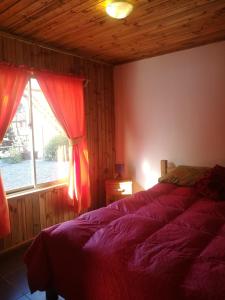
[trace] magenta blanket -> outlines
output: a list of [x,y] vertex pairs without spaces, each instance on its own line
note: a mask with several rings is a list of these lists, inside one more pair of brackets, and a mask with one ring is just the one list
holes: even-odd
[[182,300],[225,300],[225,202],[216,202],[209,199],[197,197],[194,188],[178,187],[174,185],[161,183],[149,190],[135,194],[130,197],[118,201],[108,206],[85,214],[71,221],[56,225],[41,232],[28,251],[25,258],[28,270],[28,278],[31,291],[44,290],[51,287],[68,300]]

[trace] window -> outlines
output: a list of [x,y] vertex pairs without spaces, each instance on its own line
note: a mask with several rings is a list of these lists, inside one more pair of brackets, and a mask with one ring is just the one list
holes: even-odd
[[12,192],[20,190],[38,187],[59,182],[65,181],[68,173],[68,140],[63,130],[57,121],[44,96],[36,79],[32,78],[28,82],[23,94],[20,104],[10,126],[7,131],[0,147],[0,167],[4,185],[6,192]]

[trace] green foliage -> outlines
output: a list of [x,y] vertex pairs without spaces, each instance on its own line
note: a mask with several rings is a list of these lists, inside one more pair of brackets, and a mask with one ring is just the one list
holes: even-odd
[[18,163],[22,161],[22,155],[19,150],[15,147],[13,147],[9,150],[10,156],[6,158],[4,158],[4,161],[10,164],[13,164]]
[[50,140],[48,144],[46,146],[44,150],[44,159],[50,161],[58,160],[57,159],[57,151],[59,147],[60,146],[64,146],[62,145],[68,146],[68,139],[63,135],[59,134]]
[[2,149],[3,152],[8,151],[8,149],[11,147],[7,148],[7,146],[11,146],[15,143],[16,139],[15,134],[13,131],[12,127],[9,127],[5,135],[2,143],[1,146],[6,147]]

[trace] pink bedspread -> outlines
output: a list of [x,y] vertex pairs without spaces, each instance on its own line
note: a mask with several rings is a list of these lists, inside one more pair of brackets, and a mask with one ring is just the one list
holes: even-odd
[[57,292],[69,300],[83,299],[88,300],[178,300],[225,300],[225,202],[215,202],[205,198],[198,198],[193,188],[179,188],[174,185],[161,183],[149,190],[116,202],[108,206],[83,215],[71,221],[56,225],[41,232],[26,254],[25,259],[28,269],[28,277],[31,290],[45,290],[50,287],[56,288]]

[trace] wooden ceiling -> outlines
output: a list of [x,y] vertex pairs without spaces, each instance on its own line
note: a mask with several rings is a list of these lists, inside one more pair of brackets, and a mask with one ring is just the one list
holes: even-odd
[[225,0],[130,0],[135,5],[132,13],[127,19],[121,20],[113,19],[106,15],[104,7],[106,1],[89,0],[1,0],[0,5],[0,30],[32,41],[41,43],[49,46],[71,51],[74,53],[110,63],[115,64],[131,61],[193,47],[225,39]]

